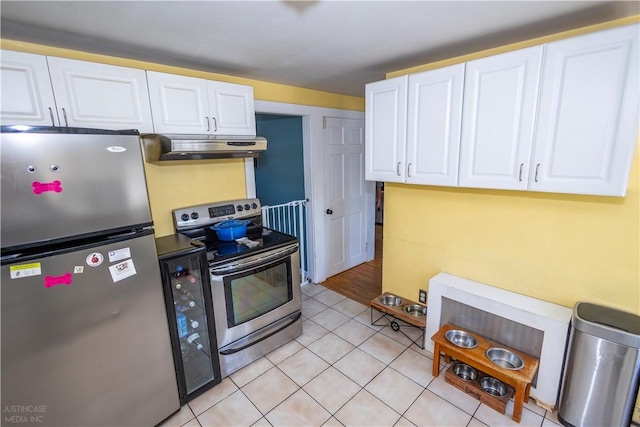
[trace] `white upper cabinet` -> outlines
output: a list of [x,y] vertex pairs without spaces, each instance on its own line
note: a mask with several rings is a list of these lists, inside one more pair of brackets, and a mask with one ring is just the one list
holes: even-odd
[[170,74],[147,71],[148,84],[155,132],[160,133],[206,134],[211,132],[211,119],[209,113],[208,98],[206,80]]
[[149,71],[147,73],[155,133],[230,135],[252,136],[256,135],[253,88],[250,86],[210,81],[203,79]]
[[222,82],[207,81],[207,86],[210,112],[212,121],[211,125],[213,134],[228,135],[255,136],[256,132],[255,113],[253,87],[249,86]]
[[458,164],[465,64],[459,64],[435,70],[409,75],[407,140],[406,157],[406,183],[450,186],[456,186],[458,178]]
[[373,181],[404,182],[405,174],[405,167],[404,163],[406,146],[407,94],[407,88],[408,76],[394,78],[367,84],[365,88],[365,179]]
[[365,91],[366,145],[366,180],[450,186],[616,196],[625,196],[638,134],[640,87],[639,43],[640,25],[634,24],[483,58],[457,65],[368,84]]
[[638,55],[640,48],[638,43],[639,25],[632,25],[581,36],[548,44],[546,50],[539,107],[538,122],[530,176],[530,189],[539,191],[620,196],[625,196],[635,146],[638,135],[639,70]]
[[0,70],[1,91],[0,104],[0,119],[2,125],[22,124],[29,125],[58,126],[59,124],[54,97],[45,56],[11,51],[2,51]]
[[465,64],[458,64],[453,66],[372,83],[366,86],[365,139],[366,179],[379,181],[437,185],[456,185],[464,72]]
[[465,187],[522,190],[527,189],[529,165],[534,133],[534,127],[543,51],[543,45],[528,48],[467,62],[464,93],[464,100],[459,170],[459,185]]
[[136,129],[143,133],[153,131],[149,99],[146,83],[146,76],[144,70],[52,57],[47,57],[61,126],[112,129]]

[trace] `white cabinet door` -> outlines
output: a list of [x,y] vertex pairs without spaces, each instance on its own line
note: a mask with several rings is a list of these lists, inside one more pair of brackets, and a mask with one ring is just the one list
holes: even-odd
[[147,71],[147,76],[154,128],[156,133],[193,134],[210,134],[212,129],[212,123],[208,105],[207,80],[171,74]]
[[639,25],[631,25],[547,44],[539,110],[539,116],[532,164],[530,189],[540,191],[621,196],[625,195],[631,165],[638,134],[639,71],[638,54],[640,50],[638,42]]
[[0,120],[2,125],[20,124],[35,125],[58,126],[59,124],[54,97],[45,56],[11,51],[2,51],[0,70],[1,91],[0,104]]
[[407,106],[407,89],[408,75],[367,84],[365,88],[365,158],[366,162],[365,179],[373,181],[404,182],[405,176],[405,162]]
[[62,126],[113,129],[138,129],[141,133],[152,132],[153,128],[145,71],[123,67],[52,57],[48,57],[49,68]]
[[533,139],[534,123],[542,57],[543,47],[542,45],[467,62],[466,66],[459,171],[459,185],[465,187],[524,190],[527,188],[528,170]]
[[458,165],[465,63],[416,74],[409,75],[406,168],[406,183],[456,186],[458,178]]
[[211,125],[212,133],[218,135],[231,135],[252,136],[256,136],[255,112],[253,91],[253,87],[249,86],[221,82],[207,81],[207,85],[210,115],[212,120]]

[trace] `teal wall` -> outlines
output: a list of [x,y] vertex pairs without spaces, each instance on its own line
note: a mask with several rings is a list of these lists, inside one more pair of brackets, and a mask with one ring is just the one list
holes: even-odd
[[[256,126],[258,135],[266,137],[267,141],[267,151],[261,154],[257,160],[255,169],[256,195],[260,200],[262,205],[276,205],[305,199],[304,182],[304,168],[302,130],[302,117],[264,114],[256,114]],[[305,237],[304,242],[305,264],[308,272],[308,261],[307,240]],[[289,234],[294,234],[300,238],[300,228]],[[297,218],[299,206],[295,212]],[[306,218],[303,223],[306,230]]]
[[263,114],[256,114],[256,120],[257,134],[266,137],[268,143],[266,152],[261,154],[257,161],[257,166],[255,170],[256,186],[256,194],[263,205],[275,205],[305,198],[302,129],[302,118],[295,116],[287,116]]

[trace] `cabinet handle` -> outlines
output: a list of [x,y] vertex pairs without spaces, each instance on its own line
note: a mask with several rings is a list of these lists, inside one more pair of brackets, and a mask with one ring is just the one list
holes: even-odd
[[55,122],[53,112],[51,107],[49,107],[50,116],[52,124],[52,126],[55,126]]
[[62,110],[65,123],[65,127],[68,127],[68,123],[67,114],[65,109],[63,106]]
[[524,163],[521,163],[519,170],[519,181],[522,182],[522,176]]
[[535,182],[538,182],[538,176],[540,164],[537,164],[535,174]]
[[212,119],[214,123],[214,128],[213,132],[217,132],[218,131],[217,126],[217,119],[214,117],[212,117]]
[[401,162],[398,162],[397,165],[397,175],[400,176],[400,168]]
[[410,169],[412,164],[410,162],[407,167],[407,176],[410,177],[411,177]]
[[209,117],[205,116],[205,117],[207,124],[207,132],[210,132],[210,124]]

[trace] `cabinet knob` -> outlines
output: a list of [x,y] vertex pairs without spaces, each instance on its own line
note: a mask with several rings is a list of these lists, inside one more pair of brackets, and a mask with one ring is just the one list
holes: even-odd
[[407,167],[407,177],[411,177],[410,169],[412,164],[410,162]]
[[397,165],[397,174],[398,176],[402,175],[400,173],[400,168],[401,162],[398,162]]
[[65,109],[63,106],[62,110],[65,123],[65,127],[68,127],[68,123],[67,114]]
[[210,132],[210,124],[209,117],[205,116],[206,121],[207,125],[207,132]]
[[326,214],[331,215],[333,214],[333,211],[331,209],[327,209],[326,212]]
[[538,176],[540,165],[541,164],[537,164],[535,174],[535,182],[538,182]]
[[52,126],[55,126],[55,122],[52,108],[50,106],[49,108],[50,116],[52,124]]

